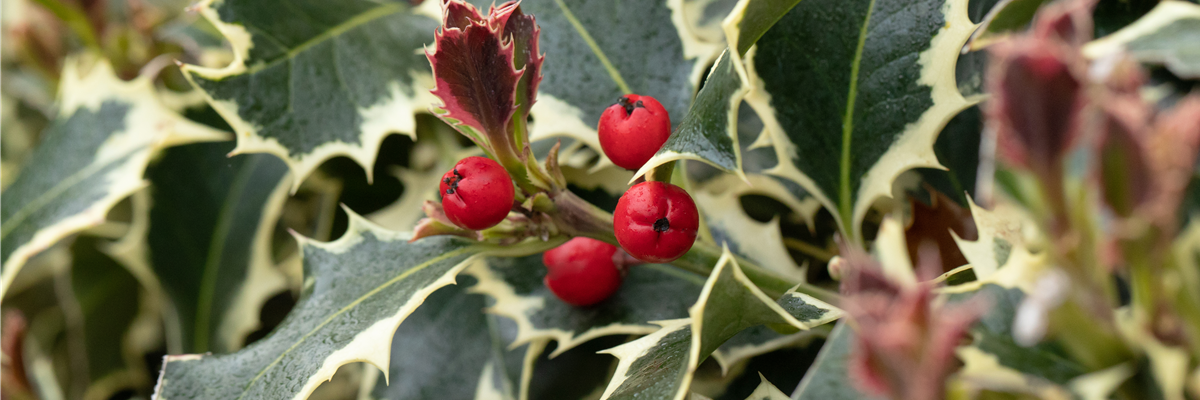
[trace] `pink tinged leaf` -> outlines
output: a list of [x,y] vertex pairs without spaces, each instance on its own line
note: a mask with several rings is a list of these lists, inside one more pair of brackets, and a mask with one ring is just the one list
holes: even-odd
[[861,251],[846,251],[846,263],[842,285],[843,307],[853,319],[859,338],[851,354],[849,369],[854,382],[865,392],[900,399],[941,400],[944,395],[945,381],[959,366],[954,356],[954,350],[966,336],[967,331],[985,308],[980,300],[972,300],[954,305],[935,306],[932,284],[925,283],[914,286],[903,286],[888,279],[882,272],[877,263]]
[[1036,37],[1043,39],[1052,39],[1059,40],[1075,48],[1079,48],[1092,39],[1093,33],[1092,10],[1098,0],[1068,0],[1052,3],[1039,12],[1033,30]]
[[1054,41],[1034,38],[1019,38],[1009,42],[999,44],[992,49],[994,58],[989,88],[995,97],[989,104],[988,112],[991,122],[997,127],[999,152],[1003,160],[1012,165],[1031,169],[1037,174],[1052,174],[1061,163],[1064,156],[1080,135],[1079,116],[1085,103],[1084,86],[1075,71],[1079,59],[1078,51]]
[[1176,215],[1192,176],[1197,154],[1200,150],[1200,96],[1190,95],[1179,101],[1171,110],[1157,116],[1154,126],[1154,134],[1150,140],[1147,157],[1151,166],[1151,174],[1154,178],[1154,187],[1149,212],[1153,221],[1165,230],[1166,237],[1172,237],[1177,223]]
[[1140,96],[1134,94],[1110,97],[1102,106],[1101,127],[1102,139],[1100,147],[1100,181],[1103,191],[1103,197],[1108,206],[1119,216],[1128,217],[1138,208],[1150,199],[1153,179],[1146,158],[1145,144],[1148,134],[1151,111],[1150,106],[1141,101]]
[[457,127],[465,125],[487,136],[490,143],[477,143],[485,149],[509,148],[510,144],[506,134],[506,127],[515,110],[515,91],[522,72],[513,69],[513,45],[501,38],[504,24],[515,7],[507,5],[493,9],[493,13],[485,20],[477,20],[479,12],[470,6],[454,0],[446,5],[446,25],[436,34],[436,50],[427,53],[437,85],[432,93],[442,101],[445,112],[438,115]]
[[541,71],[541,66],[544,61],[544,55],[540,54],[539,45],[540,28],[532,15],[523,14],[519,8],[514,10],[505,25],[502,37],[512,41],[513,49],[513,67],[523,72],[517,91],[516,100],[520,109],[520,117],[527,117],[530,109],[535,101],[538,87],[542,78]]
[[474,22],[483,22],[484,16],[472,4],[461,1],[447,1],[443,3],[443,12],[444,18],[443,25],[443,29],[455,28],[460,30],[464,29]]

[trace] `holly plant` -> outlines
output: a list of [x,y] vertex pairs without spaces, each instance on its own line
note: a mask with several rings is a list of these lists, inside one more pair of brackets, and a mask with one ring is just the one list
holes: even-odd
[[205,0],[190,5],[171,0],[13,0],[5,4],[0,258],[3,366],[0,389],[5,399],[741,399],[1085,399],[1200,399],[1200,168],[1200,5],[1186,0],[527,0],[496,3],[477,0]]

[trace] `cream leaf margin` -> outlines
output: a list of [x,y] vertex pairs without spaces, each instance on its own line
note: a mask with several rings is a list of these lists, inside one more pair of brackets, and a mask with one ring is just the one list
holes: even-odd
[[[221,20],[215,7],[225,0],[204,0],[192,7],[219,30],[230,43],[234,54],[234,60],[224,68],[212,68],[188,64],[181,66],[185,76],[195,89],[203,93],[205,99],[236,132],[237,145],[230,155],[253,153],[266,153],[274,155],[285,161],[292,173],[293,180],[290,190],[294,194],[305,178],[325,160],[339,156],[345,156],[354,160],[363,167],[369,183],[373,181],[373,167],[382,141],[391,133],[400,133],[416,140],[416,127],[415,114],[426,111],[438,101],[429,91],[434,87],[434,79],[429,72],[408,71],[412,81],[412,95],[405,94],[398,81],[380,82],[388,88],[389,96],[371,105],[357,110],[362,120],[359,130],[359,145],[337,141],[321,144],[308,153],[294,158],[277,139],[260,136],[261,127],[243,119],[238,113],[239,105],[233,100],[216,100],[196,84],[194,76],[217,80],[246,73],[254,73],[260,65],[246,65],[250,50],[254,45],[251,34],[241,25],[228,23]],[[382,5],[359,15],[376,14],[373,18],[355,18],[346,22],[359,24],[400,11],[402,7],[398,4]],[[440,18],[440,11],[424,5],[413,10],[414,14],[432,17],[436,13]]]

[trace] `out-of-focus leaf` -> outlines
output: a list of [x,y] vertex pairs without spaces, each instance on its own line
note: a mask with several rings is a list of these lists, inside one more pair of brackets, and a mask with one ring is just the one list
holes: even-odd
[[272,237],[288,191],[287,166],[276,157],[264,154],[243,155],[227,158],[232,142],[183,146],[167,150],[162,159],[148,169],[151,199],[149,226],[145,236],[149,263],[173,307],[173,331],[180,335],[171,341],[182,344],[182,348],[173,350],[188,353],[228,353],[241,347],[246,335],[258,327],[261,305],[271,296],[285,289],[286,281],[272,261]]
[[977,50],[986,47],[1008,34],[1024,29],[1033,19],[1037,11],[1046,0],[1001,0],[994,5],[988,13],[984,16],[979,28],[972,36],[969,45],[972,49]]
[[685,317],[689,307],[701,293],[703,281],[700,277],[666,265],[649,264],[630,267],[619,289],[613,296],[598,304],[588,307],[577,307],[561,302],[542,282],[547,272],[540,255],[518,258],[494,258],[470,268],[465,272],[480,281],[472,290],[486,295],[496,301],[488,310],[516,321],[519,329],[515,343],[519,344],[548,339],[558,342],[553,354],[557,355],[583,343],[601,336],[623,334],[648,334],[658,330],[648,322]]
[[484,255],[517,256],[540,252],[561,243],[533,241],[507,246],[482,244],[451,236],[430,237],[410,243],[408,235],[390,232],[374,226],[350,212],[351,218],[349,231],[337,241],[324,244],[301,239],[304,257],[305,285],[299,302],[286,319],[271,335],[236,353],[225,355],[195,355],[167,356],[156,392],[157,399],[266,398],[304,398],[345,363],[364,361],[382,370],[389,370],[390,351],[386,351],[399,324],[438,288],[454,283],[454,278],[471,260]]
[[459,399],[480,398],[483,393],[499,394],[503,399],[515,399],[523,386],[521,380],[533,357],[525,356],[529,347],[539,351],[545,346],[537,343],[509,351],[507,347],[516,336],[516,329],[510,324],[502,324],[498,317],[485,314],[486,297],[470,292],[472,278],[468,277],[457,285],[444,287],[431,295],[398,329],[392,339],[390,377],[389,381],[377,380],[369,396],[374,399],[406,400],[411,399]]
[[844,322],[839,324],[834,328],[816,360],[793,394],[793,398],[799,400],[874,400],[879,398],[864,394],[857,389],[848,373],[848,364],[852,347],[855,341],[855,332]]
[[191,65],[183,67],[188,79],[205,94],[211,104],[237,132],[238,144],[235,153],[267,152],[283,158],[293,173],[293,188],[323,161],[338,155],[349,156],[371,173],[380,143],[389,133],[415,134],[414,112],[424,111],[434,100],[427,90],[432,87],[428,62],[421,49],[432,41],[437,22],[431,15],[441,2],[431,1],[423,7],[413,7],[406,1],[383,1],[302,2],[291,0],[206,0],[197,8],[231,43],[235,60],[224,68],[214,69]]
[[1087,372],[1085,368],[1065,355],[1064,351],[1051,343],[1042,343],[1029,347],[1018,345],[1013,338],[1013,325],[1019,305],[1026,295],[1018,288],[1007,289],[994,284],[985,284],[977,291],[949,296],[948,301],[952,302],[964,300],[980,294],[988,299],[988,310],[970,330],[974,339],[971,345],[988,354],[995,356],[999,364],[1027,375],[1037,377],[1062,385]]
[[1088,44],[1084,48],[1085,56],[1095,59],[1105,57],[1118,52],[1125,51],[1140,62],[1163,64],[1176,76],[1186,79],[1200,79],[1200,47],[1195,44],[1200,41],[1200,5],[1178,0],[1162,1],[1147,14],[1128,26],[1112,34]]
[[789,325],[797,329],[808,329],[837,319],[843,312],[809,296],[790,292],[777,302],[772,300],[746,278],[730,253],[726,250],[705,285],[700,297],[689,311],[691,318],[659,322],[663,329],[642,338],[606,351],[620,360],[613,379],[605,391],[603,399],[668,399],[681,400],[687,395],[694,373],[702,361],[710,355],[726,341],[743,330],[753,326],[768,324]]
[[80,57],[71,59],[64,70],[59,115],[51,125],[19,177],[4,191],[0,200],[2,277],[0,292],[4,292],[28,258],[69,235],[103,223],[108,210],[120,200],[144,186],[142,174],[152,154],[163,147],[191,142],[219,140],[225,137],[224,133],[190,122],[166,108],[157,100],[150,77],[142,77],[131,82],[120,81],[107,62],[99,61],[89,63]]
[[[148,386],[151,375],[147,372],[143,357],[148,345],[152,346],[160,339],[154,330],[149,331],[152,336],[145,337],[146,325],[153,327],[161,322],[161,307],[140,284],[122,265],[101,252],[100,243],[96,238],[81,236],[72,245],[74,260],[70,275],[74,304],[68,303],[62,306],[69,331],[73,325],[81,329],[81,335],[66,334],[68,351],[85,350],[87,378],[90,383],[84,395],[86,399],[106,399],[123,390],[137,390]],[[69,343],[82,338],[82,343]],[[81,318],[76,323],[72,318]]]

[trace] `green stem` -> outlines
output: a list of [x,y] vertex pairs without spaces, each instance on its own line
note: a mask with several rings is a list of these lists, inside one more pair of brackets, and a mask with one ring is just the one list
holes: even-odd
[[48,10],[65,23],[83,42],[85,46],[91,49],[99,51],[100,47],[99,42],[95,35],[95,30],[91,23],[83,12],[74,6],[61,3],[55,0],[33,0]]

